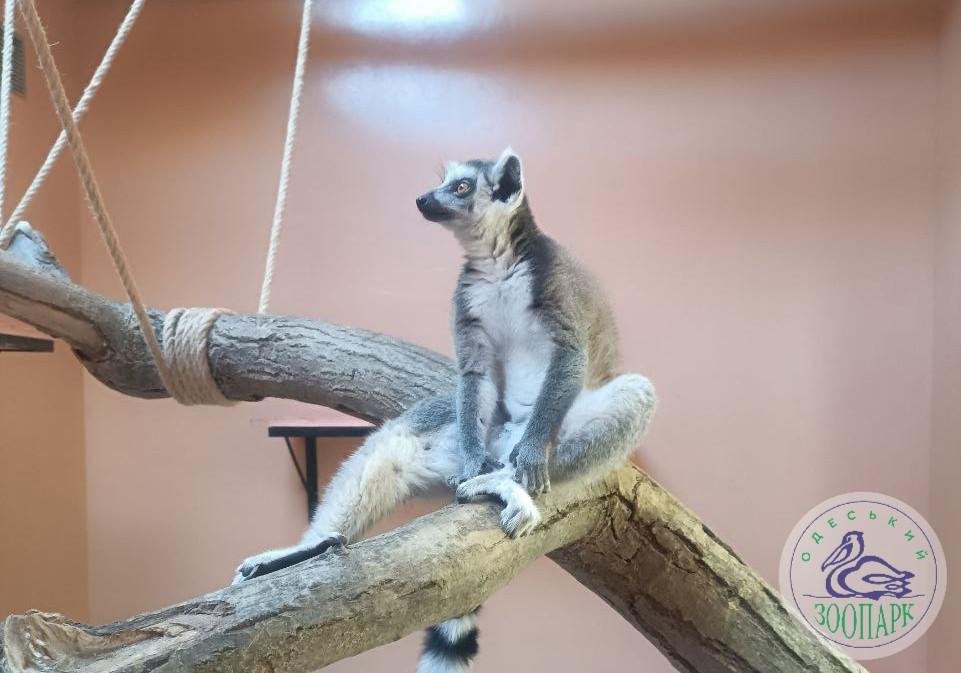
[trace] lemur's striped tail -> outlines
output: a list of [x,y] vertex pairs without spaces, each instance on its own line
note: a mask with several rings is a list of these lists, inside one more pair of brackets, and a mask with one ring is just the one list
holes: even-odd
[[427,630],[422,654],[418,663],[417,673],[468,673],[471,661],[478,651],[478,629],[476,625],[477,609],[466,615],[446,621]]

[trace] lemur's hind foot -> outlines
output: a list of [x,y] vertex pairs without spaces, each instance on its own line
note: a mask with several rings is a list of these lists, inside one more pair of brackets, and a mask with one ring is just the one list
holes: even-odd
[[531,496],[512,477],[509,470],[501,470],[493,473],[481,475],[460,484],[457,489],[456,495],[459,502],[468,502],[486,497],[493,497],[505,504],[500,516],[502,528],[511,537],[519,537],[530,533],[541,522],[541,515]]
[[332,548],[344,546],[347,541],[345,537],[338,533],[330,533],[318,542],[313,541],[282,549],[272,550],[247,558],[237,568],[232,584],[236,584],[289,567],[320,555]]

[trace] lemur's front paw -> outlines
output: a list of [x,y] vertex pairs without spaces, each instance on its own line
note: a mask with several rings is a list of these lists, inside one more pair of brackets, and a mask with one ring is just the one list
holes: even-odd
[[501,526],[510,537],[519,537],[529,533],[541,522],[541,516],[537,507],[530,495],[518,484],[514,482],[508,472],[502,471],[489,474],[484,474],[462,483],[457,489],[457,500],[463,503],[486,497],[493,497],[503,502],[504,506],[501,515]]
[[293,547],[275,550],[270,550],[246,559],[238,566],[232,581],[233,585],[286,568],[319,555],[332,548],[346,545],[346,538],[338,533],[331,533],[318,542],[304,543]]
[[515,467],[514,480],[525,488],[533,496],[537,496],[550,490],[550,482],[545,451],[529,445],[518,444],[513,450],[509,458]]
[[529,534],[541,522],[541,515],[536,505],[530,497],[516,497],[510,499],[501,514],[501,526],[510,537],[515,538]]
[[503,468],[503,464],[489,457],[485,457],[480,461],[470,461],[466,463],[461,473],[448,477],[447,482],[450,487],[455,490],[463,483],[482,475],[488,474],[497,470]]
[[458,502],[463,503],[470,502],[478,498],[489,496],[499,497],[499,490],[497,487],[497,481],[505,477],[492,473],[483,474],[462,482],[456,487],[456,498]]

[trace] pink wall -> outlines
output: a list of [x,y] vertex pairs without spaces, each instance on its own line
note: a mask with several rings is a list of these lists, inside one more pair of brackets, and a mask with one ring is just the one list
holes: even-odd
[[[898,18],[814,23],[798,38],[781,25],[758,24],[706,42],[683,36],[644,48],[594,33],[588,58],[565,57],[564,39],[547,39],[508,59],[493,34],[468,46],[377,47],[317,28],[273,309],[382,330],[449,353],[447,304],[459,259],[452,239],[418,217],[411,200],[436,180],[433,169],[443,159],[493,155],[510,142],[525,160],[530,194],[539,222],[593,268],[608,289],[620,319],[625,367],[651,375],[662,397],[658,415],[640,461],[774,583],[783,539],[802,513],[827,496],[865,488],[890,493],[926,511],[929,503],[935,228],[937,217],[937,44],[934,22],[904,4]],[[84,126],[103,188],[146,298],[156,306],[221,305],[248,311],[255,307],[279,161],[296,32],[297,5],[238,0],[226,3],[151,3]],[[243,555],[295,539],[304,523],[302,493],[279,442],[265,439],[267,420],[306,411],[278,400],[226,409],[187,409],[115,395],[87,377],[84,386],[90,617],[102,622],[222,587]],[[484,653],[476,670],[671,670],[647,642],[552,564],[542,560],[491,601],[482,620]],[[125,3],[104,1],[77,16],[72,75],[82,82],[115,27]],[[119,298],[113,272],[79,199],[73,199],[82,229],[83,283]],[[331,667],[334,672],[384,670],[413,660],[419,636]],[[920,646],[870,666],[876,672],[925,671],[926,649]]]
[[938,528],[952,575],[949,580],[948,595],[938,621],[929,636],[929,673],[947,673],[955,671],[961,658],[961,585],[956,570],[961,559],[961,540],[958,523],[961,518],[961,491],[957,488],[961,471],[961,417],[958,412],[961,402],[961,352],[957,346],[961,341],[961,94],[957,88],[961,77],[961,3],[951,2],[947,5],[941,52],[942,138],[940,143],[942,160],[941,189],[942,211],[936,236],[933,431],[931,461],[931,509],[934,525]]
[[[0,532],[0,617],[32,608],[63,611],[85,619],[88,615],[82,381],[81,372],[68,348],[58,342],[53,354],[0,353]],[[59,129],[45,92],[31,71],[26,98],[13,98],[8,185],[4,215],[8,216],[41,163]],[[71,274],[80,272],[80,235],[77,218],[77,194],[69,163],[57,166],[29,212],[29,220],[41,226],[49,242]],[[53,39],[67,35],[73,12],[65,5],[53,5],[47,16],[48,28]]]

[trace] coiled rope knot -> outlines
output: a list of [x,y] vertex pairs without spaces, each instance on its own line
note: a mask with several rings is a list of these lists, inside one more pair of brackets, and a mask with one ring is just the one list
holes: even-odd
[[233,312],[220,308],[177,308],[166,314],[163,329],[163,357],[166,367],[160,368],[162,383],[173,398],[183,405],[216,405],[227,406],[234,403],[224,396],[212,375],[208,358],[209,334],[219,316]]

